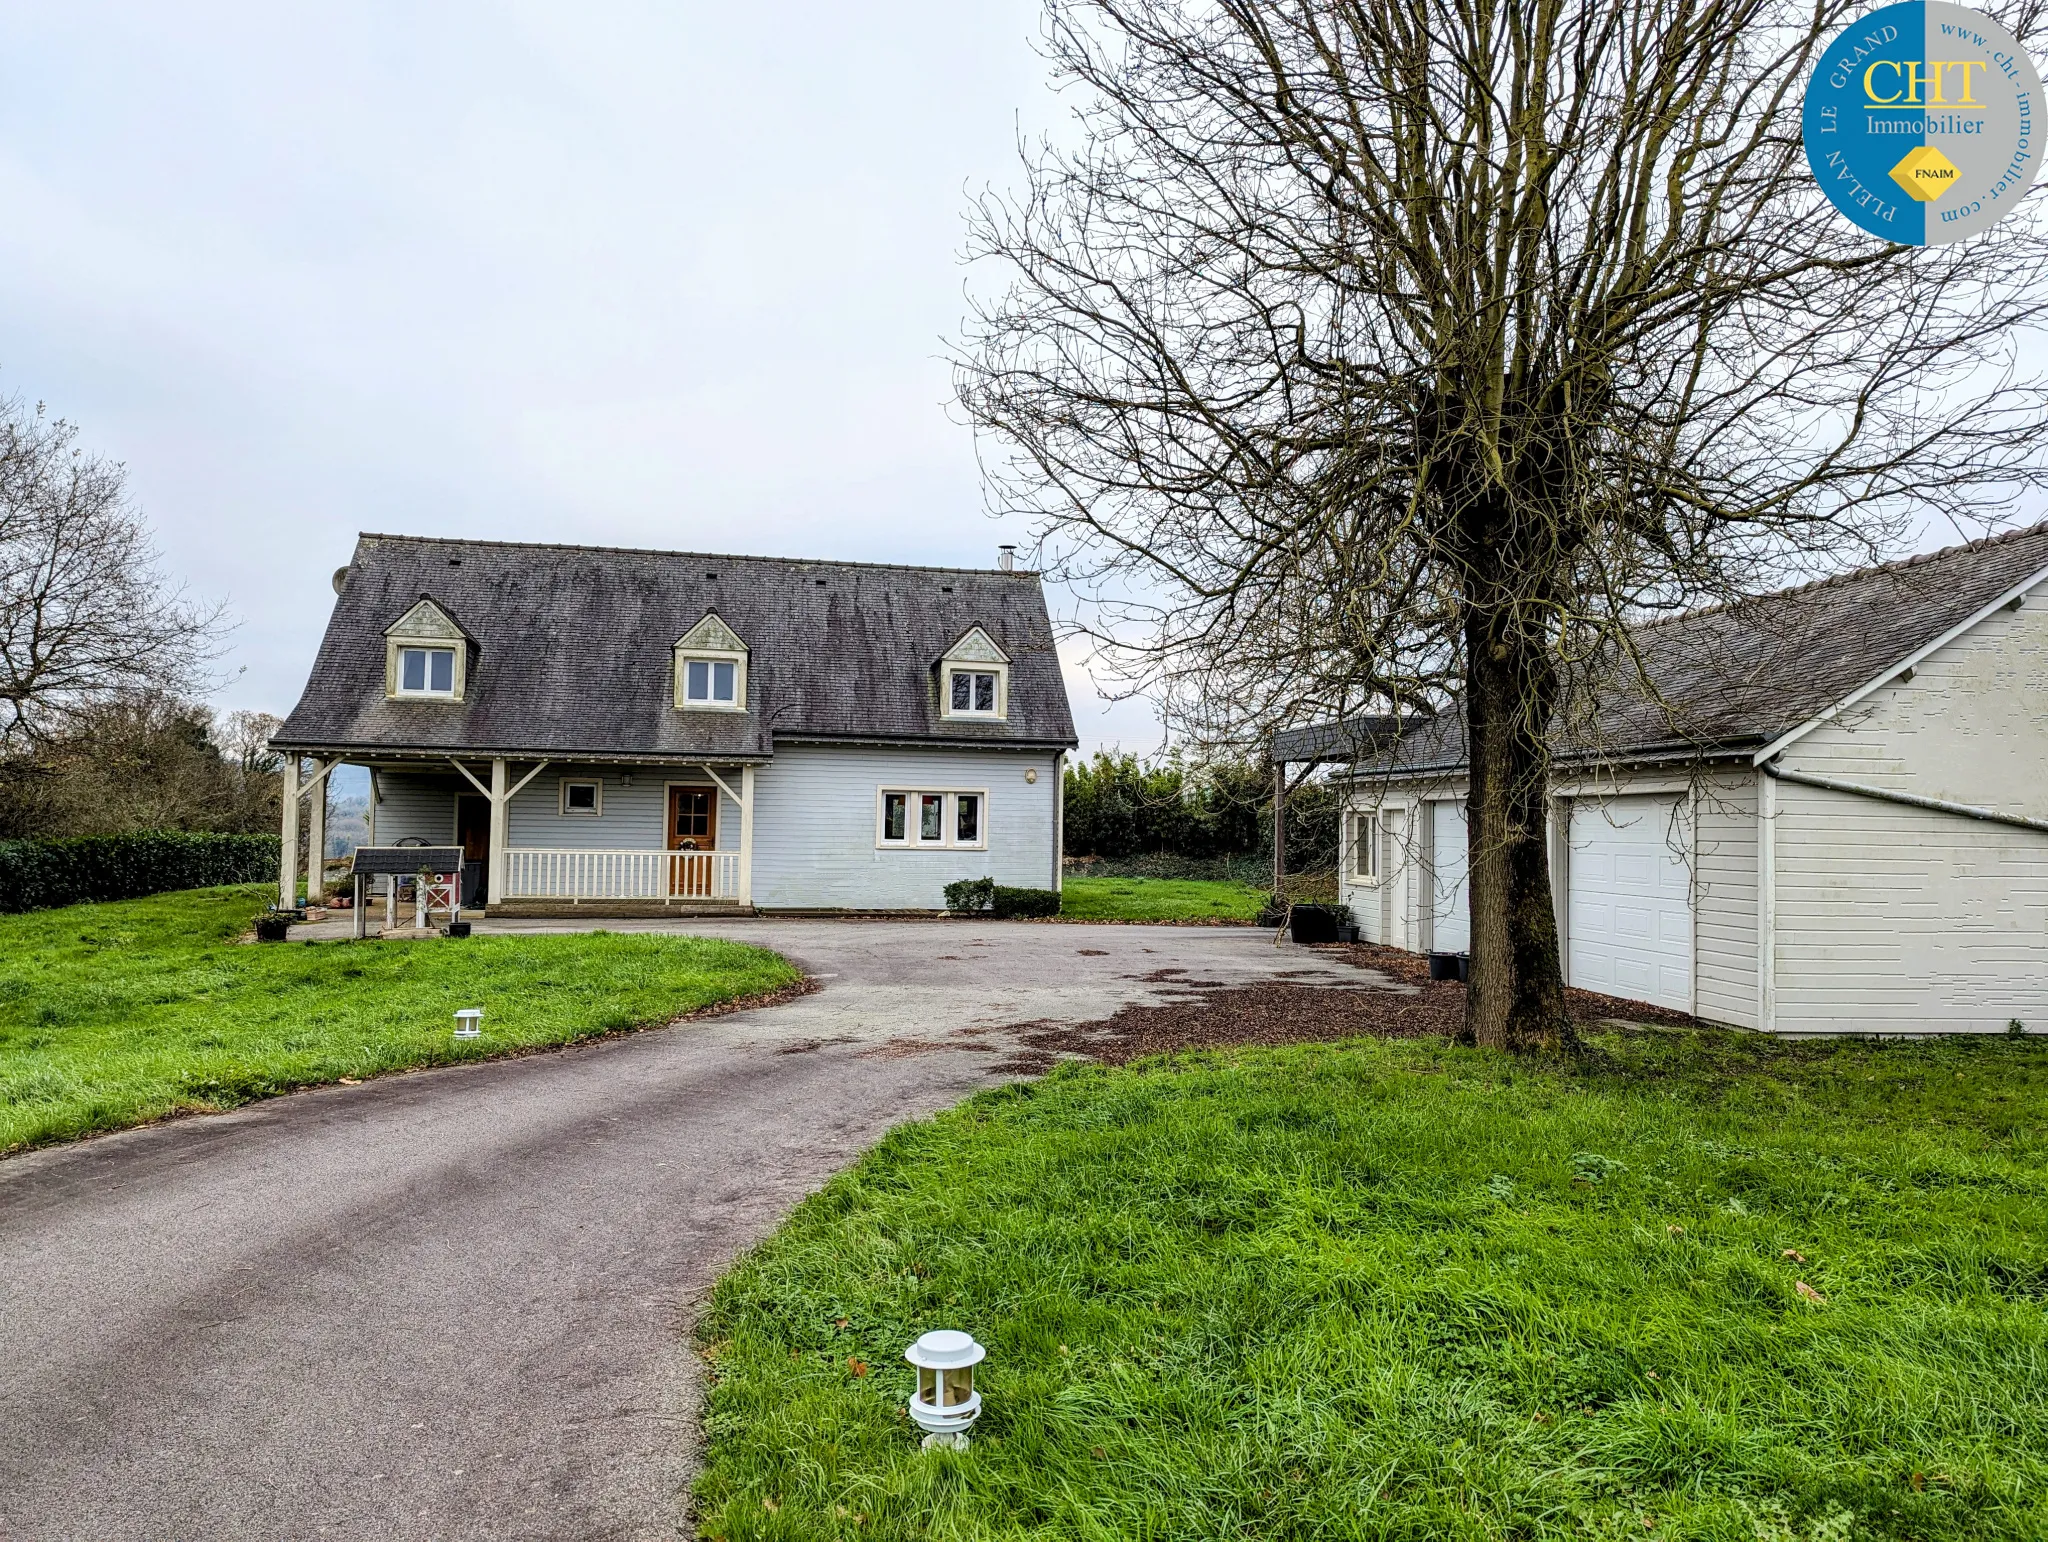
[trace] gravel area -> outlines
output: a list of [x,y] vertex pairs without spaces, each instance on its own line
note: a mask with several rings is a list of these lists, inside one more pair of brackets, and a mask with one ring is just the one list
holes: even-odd
[[[1332,990],[1326,977],[1314,985],[1288,982],[1285,968],[1268,981],[1242,985],[1201,979],[1183,970],[1157,970],[1144,979],[1183,988],[1185,994],[1163,1002],[1130,1004],[1108,1018],[1082,1024],[1028,1025],[1015,1035],[1023,1045],[996,1067],[1005,1073],[1023,1075],[1042,1073],[1063,1056],[1081,1055],[1108,1064],[1123,1064],[1145,1057],[1188,1050],[1333,1041],[1368,1036],[1388,1038],[1453,1037],[1464,1021],[1466,985],[1455,981],[1431,981],[1425,957],[1376,944],[1322,946],[1309,951],[1319,960],[1340,960],[1373,974],[1372,989]],[[1568,988],[1567,1005],[1574,1022],[1584,1025],[1610,1021],[1686,1026],[1696,1020],[1668,1009]]]

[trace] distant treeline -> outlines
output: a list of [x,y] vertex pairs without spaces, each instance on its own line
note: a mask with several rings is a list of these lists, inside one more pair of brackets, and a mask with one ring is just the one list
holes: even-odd
[[[1270,766],[1247,762],[1213,764],[1191,769],[1173,762],[1147,768],[1134,756],[1098,752],[1091,760],[1078,760],[1065,772],[1064,849],[1069,856],[1123,859],[1158,854],[1195,860],[1262,855],[1270,863],[1272,782]],[[1340,810],[1336,790],[1326,782],[1309,782],[1291,791],[1287,800],[1287,867],[1294,872],[1334,871],[1338,858]]]

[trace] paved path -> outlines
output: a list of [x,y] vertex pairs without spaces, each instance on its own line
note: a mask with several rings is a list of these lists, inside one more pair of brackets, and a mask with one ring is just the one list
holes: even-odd
[[1357,986],[1372,977],[1249,930],[938,923],[750,921],[691,927],[779,948],[819,977],[824,989],[798,1002],[544,1055],[384,1078],[0,1161],[0,1542],[226,1542],[230,1539],[644,1539],[677,1537],[696,1444],[697,1369],[687,1329],[700,1294],[726,1264],[892,1124],[942,1107],[996,1078],[1007,1024],[1101,1019],[1122,1005],[1171,995],[1171,971],[1230,984],[1292,973]]

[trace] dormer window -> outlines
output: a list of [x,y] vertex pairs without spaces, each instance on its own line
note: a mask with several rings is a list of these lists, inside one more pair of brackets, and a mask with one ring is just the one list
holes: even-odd
[[981,627],[971,627],[948,649],[937,664],[939,705],[942,718],[972,720],[1004,720],[1008,714],[1007,696],[1009,657]]
[[736,702],[737,663],[731,660],[690,658],[685,660],[685,704],[691,706],[712,706],[733,707]]
[[715,612],[710,612],[675,644],[675,705],[681,710],[742,712],[746,711],[748,647]]
[[399,682],[396,694],[403,696],[433,696],[450,698],[454,697],[455,650],[448,648],[399,647]]
[[976,715],[993,717],[997,715],[998,675],[993,671],[953,669],[950,673],[950,714],[956,716]]
[[472,640],[451,615],[432,599],[424,596],[387,631],[386,693],[390,698],[453,701],[464,699]]

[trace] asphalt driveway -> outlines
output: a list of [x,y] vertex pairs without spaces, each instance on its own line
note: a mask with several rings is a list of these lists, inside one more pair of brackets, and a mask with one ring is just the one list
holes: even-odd
[[680,1534],[696,1436],[697,1366],[687,1332],[697,1299],[728,1262],[894,1123],[928,1113],[1002,1077],[1012,1025],[1085,1022],[1184,990],[1176,981],[1369,984],[1373,977],[1250,930],[939,923],[716,922],[691,929],[777,947],[819,977],[822,989],[801,1001],[543,1055],[393,1076],[0,1161],[0,1542],[168,1542],[314,1538],[668,1539]]

